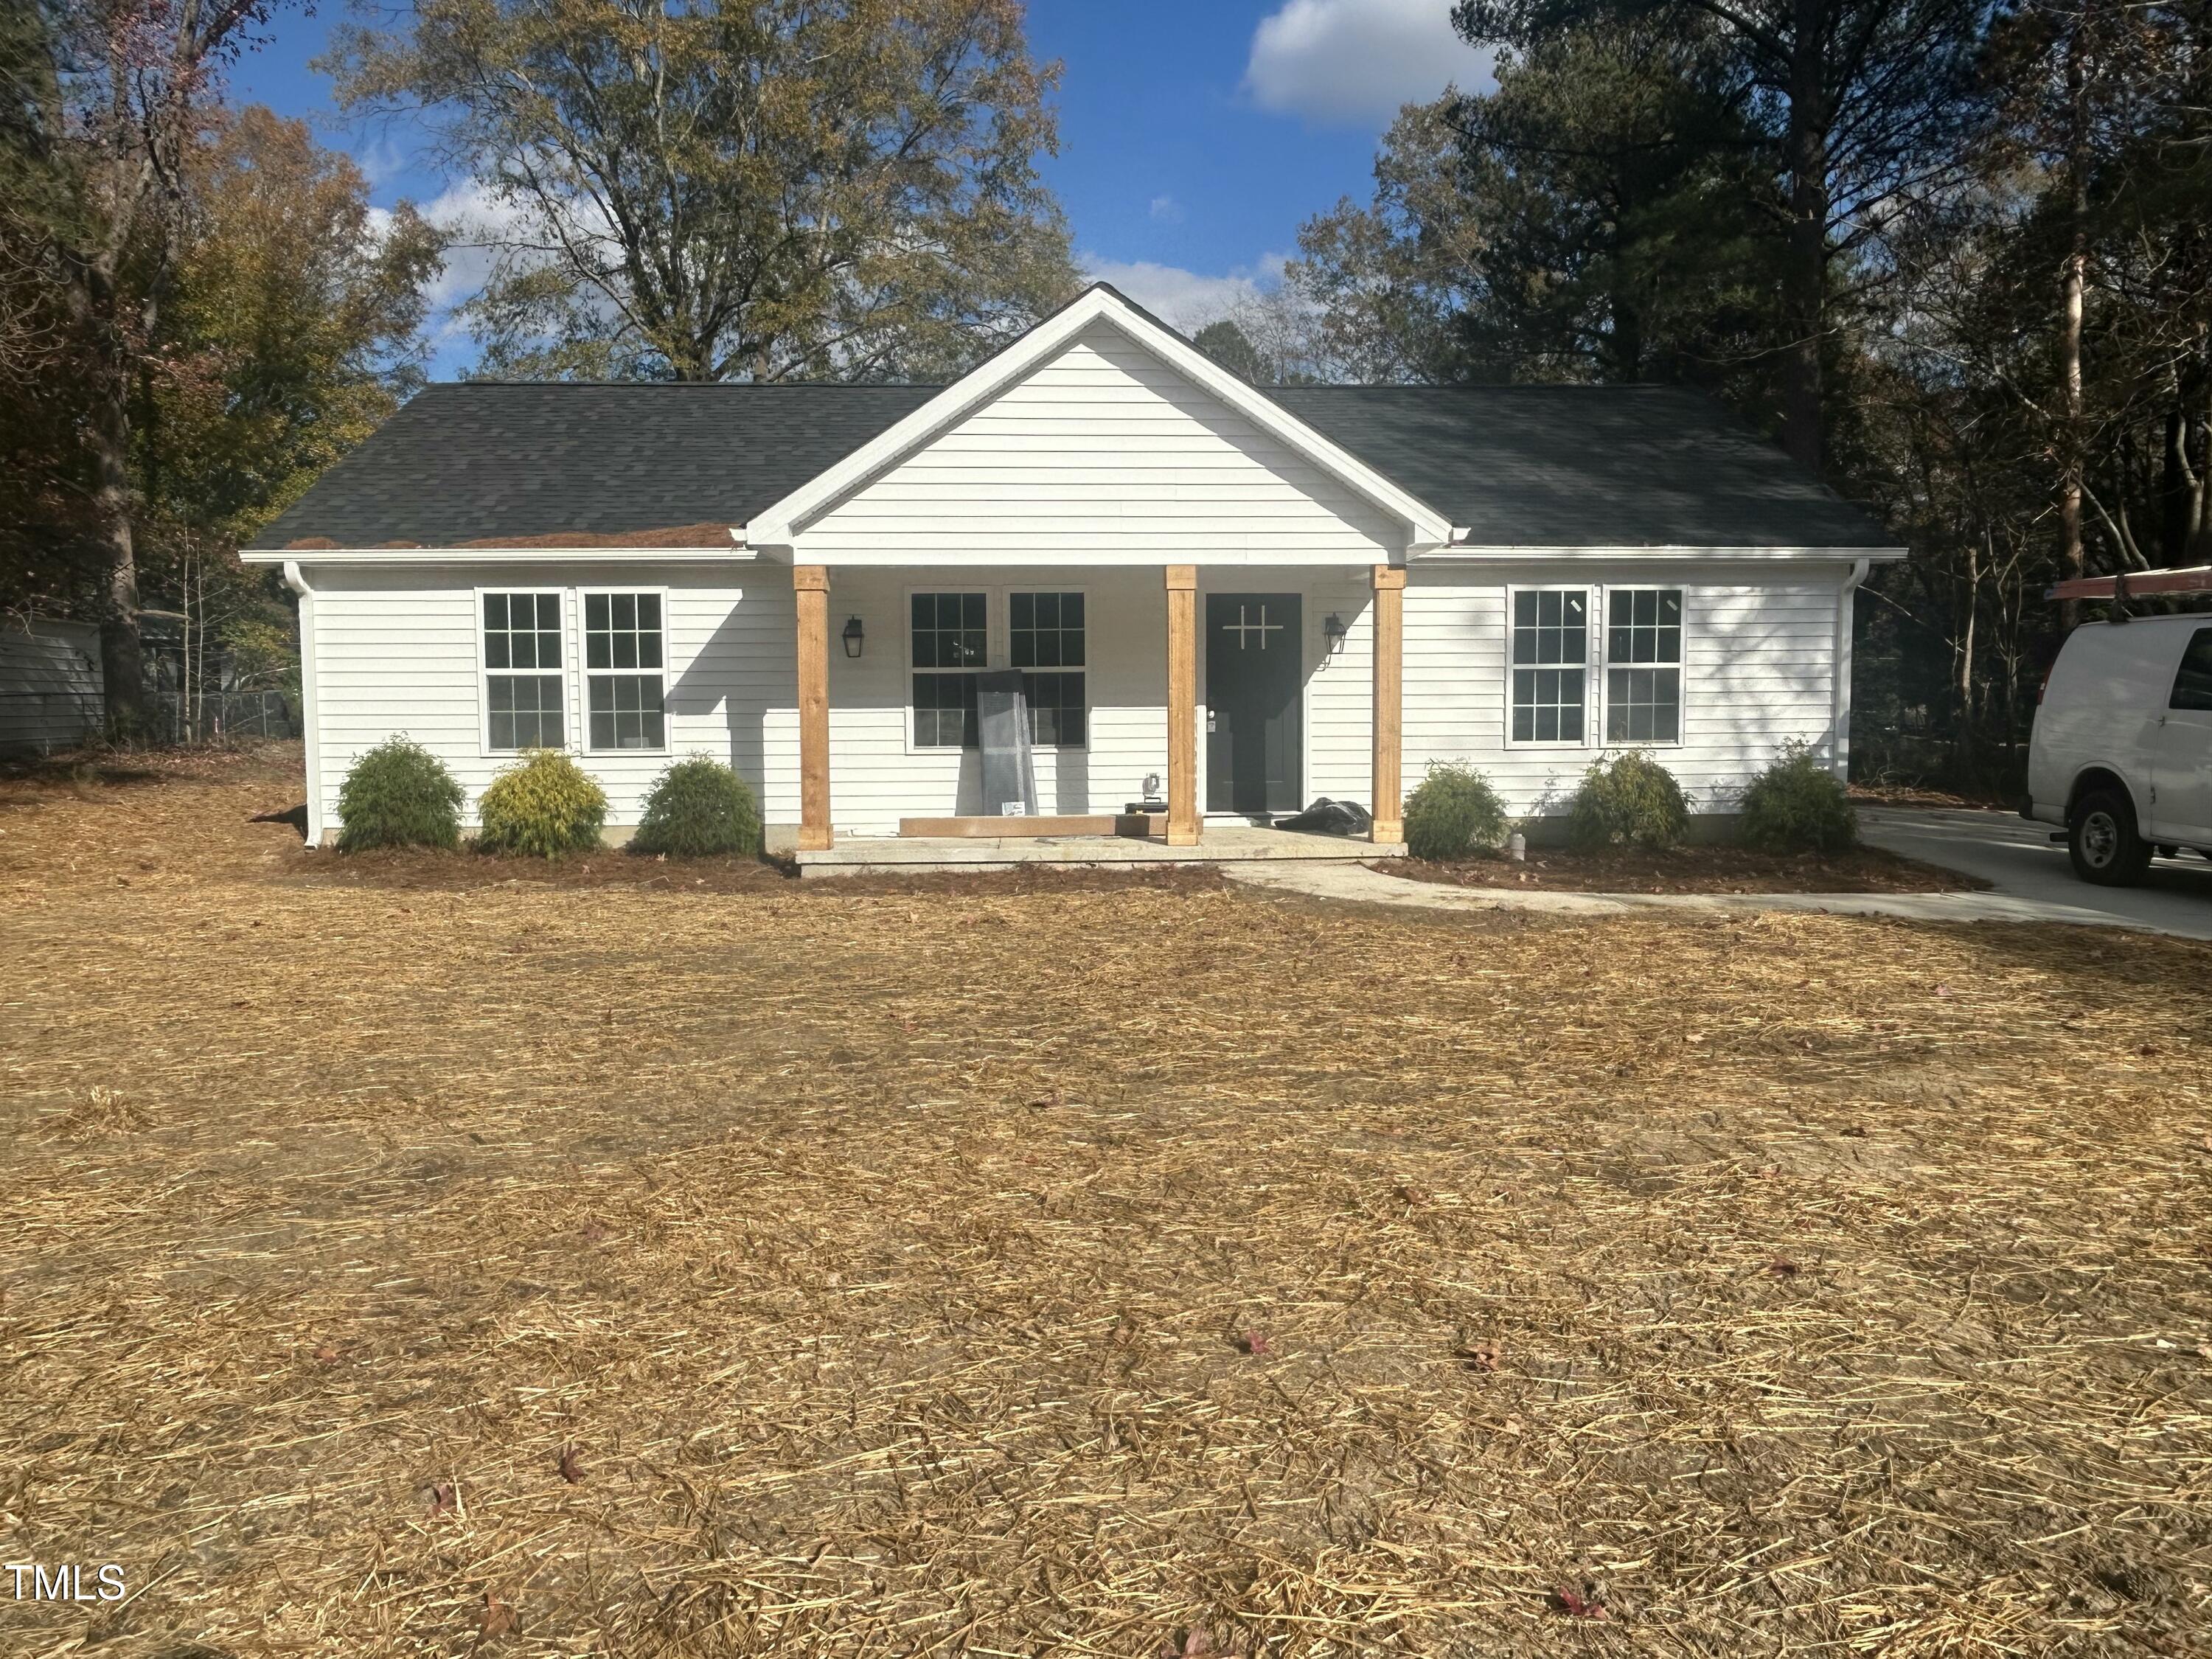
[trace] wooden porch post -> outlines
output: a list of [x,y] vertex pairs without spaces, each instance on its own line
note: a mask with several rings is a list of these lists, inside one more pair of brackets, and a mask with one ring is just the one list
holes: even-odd
[[1173,846],[1195,846],[1201,837],[1196,798],[1195,662],[1196,659],[1195,566],[1165,566],[1164,574],[1168,613],[1167,640],[1168,799],[1167,842]]
[[797,667],[801,778],[801,823],[797,847],[803,851],[828,850],[832,845],[829,751],[828,667],[828,574],[826,567],[794,565],[793,574],[797,617]]
[[1401,568],[1377,564],[1372,568],[1373,603],[1372,707],[1372,840],[1379,844],[1403,841],[1401,756],[1403,594],[1407,573]]

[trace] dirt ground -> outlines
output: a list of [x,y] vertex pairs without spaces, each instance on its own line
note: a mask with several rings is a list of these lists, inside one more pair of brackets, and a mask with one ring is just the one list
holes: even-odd
[[1499,856],[1446,861],[1396,859],[1373,866],[1405,878],[1455,885],[1622,893],[1907,893],[1952,891],[1986,887],[1979,879],[1864,846],[1833,854],[1780,854],[1719,844],[1683,847],[1662,852],[1634,848],[1579,851],[1565,848],[1531,848],[1521,863]]
[[128,1599],[65,1606],[0,1596],[0,1652],[227,1659],[272,1655],[2194,1654],[2212,1645],[2212,948],[2139,935],[1795,916],[1577,920],[1381,915],[1200,884],[680,884],[664,866],[629,884],[562,884],[475,860],[467,881],[374,880],[250,815],[297,800],[282,757],[149,767],[147,777],[0,781],[0,1106],[10,1139],[0,1222],[0,1545],[7,1561],[118,1566]]

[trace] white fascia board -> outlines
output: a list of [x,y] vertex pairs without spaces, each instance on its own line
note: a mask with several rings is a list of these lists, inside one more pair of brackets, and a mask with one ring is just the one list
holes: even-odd
[[241,550],[241,563],[292,566],[349,565],[358,566],[525,564],[551,562],[585,562],[651,565],[752,562],[759,558],[758,550],[741,545],[719,549],[563,548],[484,548]]
[[1880,548],[1747,546],[1562,545],[1452,545],[1422,550],[1413,556],[1419,562],[1498,563],[1558,561],[1703,562],[1894,562],[1907,557],[1907,550],[1900,547]]
[[1177,336],[1135,312],[1108,289],[1094,288],[856,451],[753,518],[748,532],[754,545],[791,550],[802,526],[1033,370],[1096,321],[1108,320],[1143,349],[1408,527],[1408,549],[1443,544],[1451,535],[1449,518],[1400,488]]
[[1085,568],[1158,568],[1165,565],[1304,568],[1324,568],[1364,573],[1389,559],[1380,549],[1372,559],[1358,562],[1341,549],[1288,551],[1265,544],[1245,546],[1225,542],[1200,548],[1180,547],[1169,550],[1111,545],[1042,553],[1033,546],[1005,549],[862,549],[840,552],[830,563],[836,568],[884,568],[923,570],[1005,568],[1079,570]]

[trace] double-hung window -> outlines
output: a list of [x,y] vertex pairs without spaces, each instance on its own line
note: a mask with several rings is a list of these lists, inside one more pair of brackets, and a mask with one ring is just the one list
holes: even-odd
[[559,592],[487,592],[481,597],[487,748],[496,752],[564,747],[562,604]]
[[666,746],[664,698],[665,659],[662,596],[657,592],[586,592],[583,597],[589,747],[593,750],[660,750]]
[[1033,742],[1042,746],[1082,747],[1086,740],[1085,596],[1079,592],[1017,592],[1008,596],[1010,665],[1024,672],[1024,697],[1031,714]]
[[1514,742],[1578,744],[1586,742],[1587,665],[1589,645],[1589,594],[1586,589],[1516,590],[1512,593],[1510,735]]
[[911,646],[915,744],[917,748],[972,748],[979,744],[975,678],[988,662],[987,598],[982,592],[917,592],[911,599]]
[[1607,743],[1672,744],[1681,741],[1683,593],[1678,589],[1618,589],[1608,592],[1607,669],[1606,736]]

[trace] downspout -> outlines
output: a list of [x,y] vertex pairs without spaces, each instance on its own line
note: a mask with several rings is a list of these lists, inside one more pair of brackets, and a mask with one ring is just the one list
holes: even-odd
[[1863,556],[1854,561],[1838,593],[1832,691],[1831,764],[1835,777],[1847,784],[1850,707],[1850,686],[1854,641],[1855,592],[1869,574],[1872,560]]
[[307,580],[299,561],[287,560],[283,568],[286,585],[298,596],[301,673],[301,711],[307,800],[306,840],[309,849],[320,848],[324,832],[323,785],[320,765],[319,694],[316,688],[315,591]]

